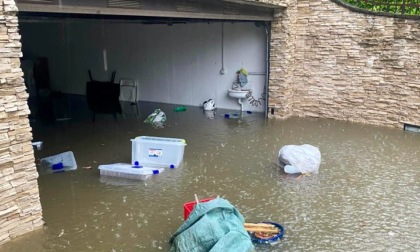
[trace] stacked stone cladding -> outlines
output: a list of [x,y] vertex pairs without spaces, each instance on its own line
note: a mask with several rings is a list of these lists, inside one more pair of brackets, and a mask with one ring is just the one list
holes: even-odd
[[20,36],[18,30],[18,20],[16,14],[17,9],[13,0],[0,0],[0,203],[0,244],[43,225],[41,207],[37,180],[38,174],[36,169],[32,144],[32,133],[28,118],[29,110],[27,103],[28,95],[24,84],[23,75],[20,65],[21,49]]
[[[296,12],[292,3],[287,9],[279,9],[283,14],[276,15],[272,30],[270,69],[269,107],[275,111],[269,117],[280,118],[293,116],[329,118],[385,126],[402,127],[404,123],[420,125],[420,21],[378,16],[353,12],[331,1],[319,0],[296,0]],[[294,18],[289,18],[288,13],[293,13]]]
[[294,58],[296,47],[296,33],[294,29],[297,20],[296,14],[297,8],[297,4],[291,4],[286,8],[279,8],[275,10],[274,20],[271,24],[270,58],[269,81],[269,96],[268,104],[270,116],[278,118],[286,118],[293,115],[293,106],[294,88],[293,77],[295,69]]

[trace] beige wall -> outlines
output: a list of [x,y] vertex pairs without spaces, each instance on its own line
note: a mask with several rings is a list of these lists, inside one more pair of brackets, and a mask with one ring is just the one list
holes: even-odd
[[43,222],[37,180],[38,174],[35,167],[33,148],[31,144],[32,136],[30,125],[27,117],[29,113],[27,102],[28,95],[25,88],[20,67],[21,47],[18,31],[18,23],[14,1],[0,0],[0,204],[0,245],[12,238],[42,226]]
[[269,108],[274,108],[274,118],[282,118],[290,116],[308,116],[344,120],[379,125],[402,127],[404,122],[420,125],[420,20],[408,20],[367,15],[353,12],[330,1],[314,0],[297,0],[297,7],[292,4],[286,9],[280,10],[273,25],[270,78],[270,93]]

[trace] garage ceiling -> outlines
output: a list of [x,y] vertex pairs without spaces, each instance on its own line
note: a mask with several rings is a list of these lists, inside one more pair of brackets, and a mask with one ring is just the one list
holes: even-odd
[[264,6],[259,6],[237,3],[238,1],[206,0],[16,0],[17,5],[20,12],[84,14],[107,15],[130,16],[159,17],[184,18],[212,19],[225,20],[271,21],[273,20],[274,9]]

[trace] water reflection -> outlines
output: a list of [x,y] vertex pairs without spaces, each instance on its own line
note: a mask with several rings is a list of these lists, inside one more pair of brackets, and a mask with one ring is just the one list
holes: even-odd
[[[34,126],[35,138],[44,141],[43,149],[35,152],[37,159],[68,150],[73,150],[79,169],[73,172],[43,175],[39,179],[41,199],[46,225],[43,230],[23,236],[1,247],[1,251],[145,251],[168,250],[170,237],[183,222],[183,203],[194,200],[194,193],[201,198],[220,196],[229,200],[245,217],[247,222],[271,221],[283,224],[286,230],[284,240],[272,246],[258,246],[256,251],[416,251],[420,246],[420,186],[420,172],[418,168],[420,161],[420,135],[393,129],[328,120],[292,118],[287,120],[265,120],[262,114],[256,113],[239,118],[226,118],[220,114],[233,112],[217,109],[213,120],[209,120],[200,108],[188,107],[186,112],[179,113],[173,112],[174,105],[147,103],[141,103],[139,107],[140,120],[131,117],[114,119],[105,116],[93,122],[81,116],[71,124],[42,127]],[[141,135],[183,138],[187,141],[183,164],[178,169],[170,169],[145,181],[131,181],[116,179],[109,182],[99,176],[97,165],[120,162],[131,162],[131,139]],[[305,143],[320,147],[322,161],[319,174],[310,176],[286,175],[275,165],[279,149],[286,144],[301,144]],[[142,122],[157,107],[167,114],[166,127],[157,129]],[[82,169],[90,165],[94,169]]]
[[206,118],[210,119],[214,119],[214,118],[216,114],[217,113],[213,110],[209,111],[210,110],[203,110],[203,113]]

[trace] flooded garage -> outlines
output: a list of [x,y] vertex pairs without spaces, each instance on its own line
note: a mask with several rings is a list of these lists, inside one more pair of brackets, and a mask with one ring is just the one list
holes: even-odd
[[[171,236],[183,222],[183,204],[194,200],[194,193],[200,198],[219,197],[229,200],[241,213],[247,222],[274,221],[285,227],[285,237],[276,245],[256,245],[256,251],[414,251],[420,247],[420,202],[420,173],[418,169],[420,162],[420,135],[396,129],[322,119],[291,118],[286,120],[266,120],[262,113],[243,113],[234,118],[225,118],[225,114],[238,112],[220,109],[208,114],[198,107],[189,107],[183,112],[173,112],[174,105],[142,102],[137,104],[135,114],[115,117],[107,114],[98,114],[94,123],[88,113],[73,114],[73,119],[48,125],[32,121],[35,140],[43,141],[43,150],[35,150],[36,159],[72,150],[78,166],[77,170],[54,174],[45,174],[40,170],[39,185],[45,225],[42,229],[12,240],[1,247],[3,251],[169,251]],[[187,144],[180,168],[169,169],[144,181],[100,177],[98,165],[131,161],[131,139],[139,136],[151,136],[183,138]],[[284,144],[311,144],[320,148],[322,159],[319,174],[310,176],[287,175],[275,164],[279,150]],[[167,114],[166,124],[159,128],[142,122],[157,107]]]
[[[0,176],[2,193],[0,251],[169,251],[171,237],[184,222],[184,204],[199,199],[219,197],[227,200],[240,211],[248,223],[269,221],[279,223],[285,227],[285,236],[275,244],[255,245],[256,251],[416,251],[420,246],[420,214],[419,134],[401,130],[402,126],[419,132],[418,44],[414,39],[419,33],[415,21],[354,13],[333,1],[308,1],[176,0],[133,1],[129,0],[19,0],[2,2],[1,7],[1,89]],[[150,136],[186,139],[182,165],[173,169],[168,168],[144,181],[101,176],[98,167],[103,164],[132,163],[131,140],[140,136]],[[289,175],[276,165],[279,148],[291,144],[309,144],[319,148],[322,158],[319,174]],[[40,164],[44,158],[72,151],[77,169],[53,173]],[[167,122],[153,125],[143,122],[156,108],[166,112]],[[217,110],[203,111],[204,101],[216,102]],[[348,122],[314,118],[334,118]],[[372,126],[366,124],[391,126],[395,128]]]

